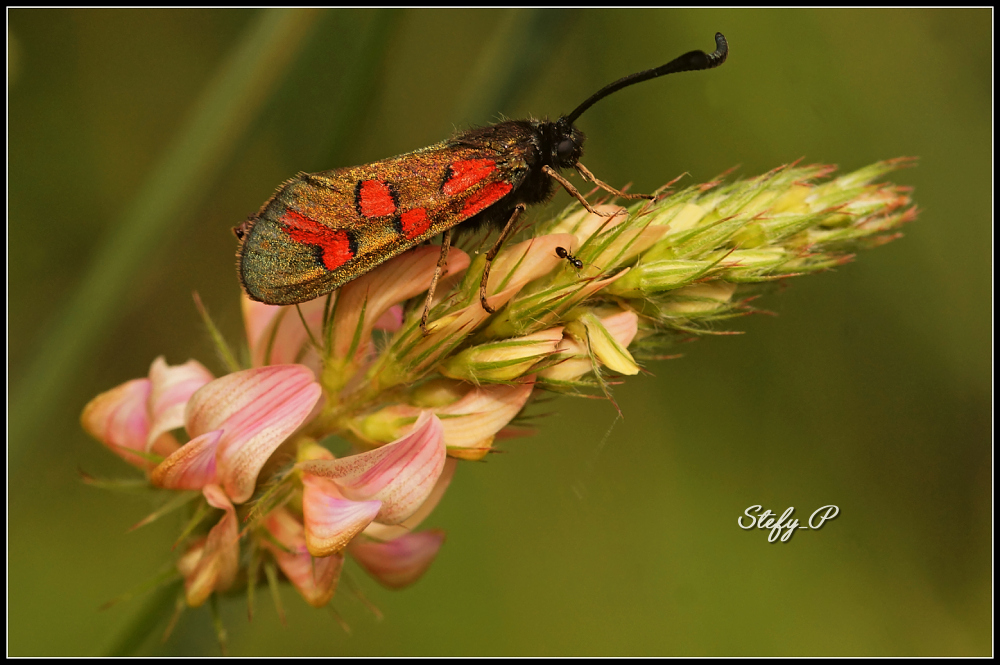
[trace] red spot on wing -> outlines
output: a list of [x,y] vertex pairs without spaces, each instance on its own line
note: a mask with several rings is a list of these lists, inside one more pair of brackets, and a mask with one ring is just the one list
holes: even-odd
[[279,220],[285,225],[285,231],[292,239],[301,243],[320,247],[322,251],[322,261],[325,268],[330,271],[337,269],[354,257],[357,250],[356,244],[347,231],[340,229],[332,229],[293,210],[288,210]]
[[418,208],[406,212],[401,215],[401,230],[404,236],[408,239],[413,239],[421,235],[429,229],[431,222],[424,208]]
[[490,159],[472,159],[456,161],[450,165],[451,175],[444,184],[442,189],[445,194],[450,196],[461,192],[476,184],[486,177],[495,170],[495,162]]
[[396,204],[388,185],[384,182],[368,180],[362,183],[358,191],[358,202],[362,215],[366,217],[377,217],[394,214],[396,208]]
[[487,186],[469,198],[465,203],[462,214],[465,218],[473,215],[496,202],[512,190],[512,185],[505,182],[496,182]]

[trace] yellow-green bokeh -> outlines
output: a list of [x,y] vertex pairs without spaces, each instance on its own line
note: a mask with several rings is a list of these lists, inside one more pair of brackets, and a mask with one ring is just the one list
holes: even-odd
[[[100,304],[94,336],[53,388],[39,395],[43,416],[18,425],[18,408],[66,309],[168,153],[177,146],[232,53],[262,19],[260,10],[8,10],[8,357],[10,429],[8,480],[8,641],[10,655],[99,655],[114,648],[142,598],[98,613],[100,604],[152,576],[168,558],[179,524],[171,519],[125,534],[151,507],[146,499],[94,490],[78,482],[77,467],[101,477],[131,471],[78,428],[79,411],[91,396],[145,372],[158,354],[177,364],[193,356],[222,372],[190,298],[195,289],[232,339],[241,335],[232,227],[254,212],[282,180],[296,173],[364,163],[437,142],[459,128],[507,117],[563,114],[607,82],[696,48],[709,49],[717,29],[731,41],[730,60],[719,70],[673,76],[623,91],[594,107],[578,123],[588,136],[584,163],[603,180],[647,192],[685,171],[701,182],[735,165],[750,176],[801,157],[850,169],[895,156],[918,155],[919,167],[894,174],[895,182],[912,186],[922,214],[899,241],[862,254],[838,271],[794,279],[760,303],[780,317],[755,316],[729,323],[747,334],[703,339],[614,389],[625,420],[606,402],[562,398],[545,406],[536,436],[504,442],[504,454],[464,465],[428,525],[446,528],[449,539],[428,575],[408,591],[385,592],[355,567],[348,570],[386,618],[378,623],[345,585],[333,603],[354,631],[347,637],[332,617],[285,593],[290,625],[282,627],[264,594],[250,626],[242,599],[222,603],[233,655],[990,655],[991,646],[992,10],[337,10],[302,18],[276,82],[231,122],[231,142],[162,232]],[[765,533],[739,530],[736,520],[752,503],[804,517],[821,505],[838,504],[842,514],[818,532],[800,532],[788,543],[768,544]],[[205,608],[185,614],[166,646],[151,638],[139,653],[185,655],[218,653]],[[560,192],[550,211],[569,202]]]

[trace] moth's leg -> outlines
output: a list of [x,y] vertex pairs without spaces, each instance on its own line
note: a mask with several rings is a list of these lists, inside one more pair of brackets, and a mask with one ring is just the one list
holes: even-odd
[[480,291],[480,295],[481,305],[485,311],[492,314],[496,311],[487,303],[487,284],[492,261],[495,257],[502,245],[514,226],[518,218],[526,208],[526,204],[520,203],[515,206],[513,212],[500,234],[492,249],[487,253],[485,265],[481,280]]
[[654,200],[656,195],[634,194],[628,194],[614,188],[599,179],[582,164],[577,162],[575,167],[584,179],[589,181],[608,192],[620,197],[628,199],[645,199]]
[[605,217],[610,217],[613,213],[603,213],[596,210],[592,207],[586,199],[569,181],[564,178],[550,166],[546,165],[541,168],[545,173],[562,185],[571,195],[578,199],[586,210],[593,214]]
[[451,242],[452,232],[452,227],[443,232],[441,248],[441,251],[425,301],[425,306],[421,318],[421,328],[425,335],[427,333],[426,325],[432,300],[438,281],[447,262]]

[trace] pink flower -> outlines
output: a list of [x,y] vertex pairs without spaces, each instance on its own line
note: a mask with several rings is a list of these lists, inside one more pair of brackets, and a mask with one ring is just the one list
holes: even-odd
[[[303,505],[304,539],[311,556],[325,556],[339,552],[346,546],[363,567],[382,583],[391,588],[398,588],[416,581],[430,566],[444,540],[443,530],[410,533],[434,508],[447,488],[456,466],[454,460],[446,460],[442,421],[424,410],[409,432],[398,440],[372,451],[336,460],[333,455],[321,448],[298,467],[303,471]],[[367,534],[382,541],[355,538],[362,528]]]
[[[430,412],[422,412],[411,430],[398,440],[371,451],[339,459],[313,460],[301,463],[299,467],[305,474],[332,480],[338,494],[355,502],[381,502],[374,520],[384,524],[398,524],[414,514],[430,495],[444,468],[446,454],[442,422]],[[342,509],[342,504],[334,504],[335,508]]]
[[311,555],[321,557],[342,551],[353,538],[367,527],[378,514],[383,504],[379,499],[357,501],[346,498],[333,480],[307,473],[302,478],[303,485],[302,506],[306,545]]
[[[334,358],[349,360],[365,356],[370,350],[371,330],[394,306],[427,290],[439,258],[440,248],[433,246],[423,246],[414,249],[384,264],[341,288],[338,295],[338,304],[333,323],[333,341],[331,353]],[[469,256],[455,247],[449,253],[445,273],[446,277],[454,278],[469,265]],[[440,295],[447,292],[448,282],[439,283]]]
[[[480,460],[489,453],[495,436],[524,408],[533,390],[535,376],[529,375],[509,384],[486,385],[478,387],[469,387],[465,384],[456,383],[452,388],[438,392],[451,392],[451,403],[429,409],[441,418],[444,444],[449,456],[469,460]],[[379,442],[371,436],[398,436],[409,429],[410,424],[423,411],[417,407],[406,405],[395,405],[383,409],[354,423],[352,429],[359,436],[367,438],[373,443]]]
[[286,509],[278,508],[270,513],[264,525],[280,546],[266,539],[260,541],[263,547],[270,551],[281,570],[310,605],[317,607],[325,606],[335,593],[344,559],[342,552],[323,557],[312,557],[308,551],[302,523]]
[[187,551],[177,562],[178,569],[185,578],[185,598],[189,606],[194,607],[200,606],[214,591],[224,591],[232,585],[238,571],[239,555],[239,542],[238,524],[235,509],[221,488],[216,485],[206,485],[202,490],[205,498],[209,505],[226,511],[220,521],[211,530],[206,538],[201,539],[190,546]]
[[[433,509],[450,480],[455,465],[446,465],[442,423],[426,411],[409,433],[398,440],[372,451],[338,459],[320,445],[308,445],[301,452],[307,459],[299,464],[303,485],[301,522],[290,510],[280,508],[270,513],[264,524],[283,549],[263,540],[264,546],[271,551],[278,565],[308,603],[318,607],[326,604],[334,593],[343,560],[343,551],[365,527],[398,524],[415,524]],[[391,586],[402,586],[415,580],[428,568],[443,540],[443,535],[436,531],[425,534],[404,534],[397,544],[366,543],[355,555],[368,570]],[[382,526],[390,530],[398,527]]]
[[[308,344],[313,339],[322,340],[322,321],[327,302],[325,296],[298,305],[302,313],[301,317],[294,306],[273,306],[251,300],[244,292],[241,298],[244,322],[253,367],[268,365],[300,362],[319,372],[321,361],[318,350]],[[403,311],[401,305],[393,305],[382,312],[372,328],[394,332],[402,325]],[[332,307],[336,304],[336,294],[334,294]],[[308,330],[303,325],[303,318],[308,326]]]
[[232,501],[242,504],[252,496],[260,469],[277,447],[305,421],[321,396],[322,391],[309,368],[301,365],[278,365],[239,371],[211,382],[192,395],[186,406],[184,423],[191,440],[157,466],[150,476],[155,485],[171,489],[199,489],[208,484],[221,484]]
[[354,558],[374,577],[387,588],[397,589],[410,585],[419,579],[431,565],[445,539],[444,530],[432,529],[427,531],[406,534],[392,541],[382,542],[366,539],[357,539],[351,543],[349,551]]
[[457,459],[450,458],[445,461],[444,469],[430,494],[415,513],[397,525],[384,525],[374,521],[363,532],[364,536],[352,540],[348,547],[349,552],[361,566],[382,584],[390,588],[400,588],[413,583],[423,575],[432,563],[445,539],[444,530],[434,529],[423,532],[413,531],[433,510],[443,496],[457,467]]
[[162,356],[152,362],[148,378],[131,380],[93,398],[85,407],[80,418],[84,429],[132,465],[148,470],[156,464],[146,456],[133,453],[151,453],[162,456],[169,455],[178,448],[178,443],[169,432],[183,425],[184,408],[191,395],[214,378],[212,374],[197,361],[191,360],[182,365],[168,366]]
[[[320,362],[316,349],[306,347],[311,333],[316,340],[320,337],[322,320],[326,302],[325,297],[306,302],[298,306],[301,316],[295,307],[272,306],[251,300],[243,293],[241,302],[252,367],[269,365],[301,363],[318,370]],[[308,332],[302,324],[303,318],[309,326]]]

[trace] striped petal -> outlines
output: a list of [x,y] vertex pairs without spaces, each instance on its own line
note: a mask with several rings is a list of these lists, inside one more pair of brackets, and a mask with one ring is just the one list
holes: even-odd
[[415,530],[439,503],[451,481],[457,466],[457,460],[449,457],[445,462],[444,468],[431,493],[415,513],[402,522],[396,525],[385,525],[374,521],[363,531],[365,535],[380,541],[386,541],[395,539],[405,535]]
[[445,532],[439,528],[426,531],[407,534],[389,542],[381,542],[359,539],[351,543],[349,551],[362,567],[386,587],[396,589],[407,586],[417,581],[429,568],[445,539]]
[[443,417],[444,439],[449,455],[460,459],[479,460],[486,456],[491,448],[494,436],[502,429],[521,411],[531,394],[534,384],[534,375],[529,375],[516,384],[506,385],[495,385],[473,388],[461,400],[433,411]]
[[146,450],[146,444],[149,431],[149,421],[147,405],[151,389],[150,379],[134,379],[118,386],[95,397],[86,405],[81,415],[81,423],[84,429],[127,462],[139,468],[147,469],[153,465],[146,460],[129,452],[134,451],[142,452]]
[[339,553],[319,558],[311,557],[306,546],[303,526],[284,507],[270,512],[265,526],[281,547],[262,539],[262,545],[270,551],[281,570],[309,604],[315,607],[323,607],[329,602],[335,592],[344,560],[343,554]]
[[[179,562],[178,566],[185,578],[185,598],[189,606],[197,607],[204,603],[213,591],[224,591],[232,585],[238,571],[239,553],[239,538],[237,517],[233,505],[218,485],[208,485],[202,491],[209,505],[224,510],[225,514],[221,519],[210,531],[206,540],[198,544]],[[192,554],[198,552],[197,560]]]
[[[440,248],[436,246],[422,246],[400,255],[359,278],[348,283],[339,291],[337,308],[333,326],[333,357],[347,360],[353,349],[355,354],[362,355],[366,350],[373,326],[395,305],[428,289],[440,255]],[[446,270],[450,276],[466,269],[470,263],[467,253],[453,247],[449,253]]]
[[371,451],[335,460],[315,460],[302,463],[300,467],[304,472],[333,479],[344,496],[357,501],[379,500],[383,503],[375,520],[384,524],[397,524],[414,514],[431,493],[443,469],[446,455],[441,421],[429,412],[422,412],[412,430],[400,439]]
[[151,385],[151,391],[148,403],[151,423],[147,439],[147,449],[151,448],[153,444],[161,434],[182,427],[184,423],[185,406],[191,395],[214,378],[210,371],[197,361],[190,360],[182,365],[168,366],[161,355],[152,364],[149,374]]
[[[253,301],[244,293],[241,300],[248,342],[251,354],[251,362],[254,367],[301,362],[304,356],[313,354],[302,352],[310,338],[310,331],[317,340],[321,335],[322,321],[327,299],[325,296],[290,307],[273,306]],[[302,324],[304,318],[309,327],[309,332]]]
[[194,438],[157,465],[150,475],[150,481],[153,485],[167,489],[180,490],[202,489],[208,484],[217,482],[217,455],[219,443],[223,434],[223,430],[215,430]]
[[[449,404],[431,409],[437,415],[442,416],[441,420],[445,445],[449,456],[470,460],[480,460],[489,453],[495,435],[507,425],[523,408],[531,394],[534,384],[534,374],[520,378],[518,383],[489,385],[468,389],[462,398]],[[352,431],[361,438],[374,445],[391,435],[398,435],[408,429],[422,411],[416,407],[405,405],[393,405],[359,419],[351,425]],[[587,372],[591,368],[588,359]]]
[[368,526],[377,515],[382,505],[381,501],[354,501],[344,498],[334,482],[330,479],[304,474],[302,479],[303,487],[302,506],[306,545],[310,554],[316,557],[323,557],[341,551],[359,533]]
[[235,504],[245,502],[253,493],[258,473],[275,449],[306,420],[321,395],[322,389],[313,379],[313,371],[302,365],[279,365],[251,369],[233,373],[209,383],[191,397],[186,410],[186,423],[189,434],[196,437],[206,432],[222,430],[222,437],[218,444],[217,469],[219,481]]
[[[563,260],[556,255],[555,248],[559,246],[571,246],[574,240],[573,236],[566,234],[553,234],[533,238],[517,244],[505,250],[491,267],[487,290],[488,294],[515,288],[514,295],[524,285],[549,273]],[[509,298],[495,304],[491,296],[488,300],[491,306],[497,307],[505,303]]]

